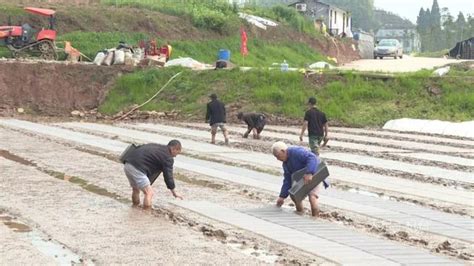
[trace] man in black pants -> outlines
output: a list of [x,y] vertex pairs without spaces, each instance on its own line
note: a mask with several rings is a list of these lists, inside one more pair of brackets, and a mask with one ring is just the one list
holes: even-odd
[[258,113],[245,113],[239,112],[237,116],[238,119],[245,122],[247,124],[248,128],[246,132],[244,133],[243,138],[247,138],[250,132],[253,131],[253,138],[256,139],[260,139],[260,134],[262,131],[266,123],[266,119],[264,114]]
[[322,142],[326,143],[328,140],[328,122],[325,114],[316,108],[316,98],[310,96],[308,103],[309,109],[305,112],[304,121],[301,131],[300,136],[300,141],[303,141],[304,132],[308,129],[309,146],[312,152],[319,155],[319,150]]
[[152,198],[154,193],[151,186],[159,175],[163,172],[164,180],[167,187],[175,198],[183,199],[175,190],[173,171],[174,158],[181,152],[181,143],[177,140],[171,140],[167,146],[153,143],[145,144],[130,152],[124,159],[124,170],[127,177],[132,188],[132,201],[134,206],[138,206],[140,203],[140,191],[144,192],[143,208],[147,209],[151,207]]
[[227,133],[227,130],[225,126],[226,120],[226,112],[225,105],[217,99],[217,95],[214,93],[210,95],[211,101],[207,104],[206,121],[210,123],[211,129],[211,143],[215,145],[215,136],[217,132],[218,126],[222,130],[225,140],[225,144],[228,144],[229,141]]

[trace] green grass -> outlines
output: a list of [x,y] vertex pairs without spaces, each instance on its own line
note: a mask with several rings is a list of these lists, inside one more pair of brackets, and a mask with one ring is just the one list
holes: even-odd
[[187,41],[178,41],[172,43],[173,49],[173,58],[182,57],[191,57],[199,61],[211,63],[216,60],[219,49],[228,49],[231,53],[231,62],[243,66],[270,66],[274,63],[281,63],[284,59],[288,62],[290,67],[303,67],[307,64],[326,59],[310,47],[304,44],[295,42],[271,42],[255,38],[250,39],[248,42],[249,55],[243,58],[240,52],[240,37],[236,36],[217,40],[213,40],[197,42]]
[[[310,47],[304,44],[295,42],[271,42],[259,39],[253,38],[248,41],[249,55],[242,59],[240,52],[240,36],[234,36],[217,40],[195,41],[175,41],[171,42],[173,49],[172,58],[187,57],[191,57],[199,61],[207,63],[214,63],[217,59],[219,49],[228,49],[231,53],[231,62],[239,65],[252,66],[271,66],[272,63],[281,63],[285,59],[289,63],[290,67],[303,67],[307,64],[326,59],[316,52]],[[116,47],[119,41],[123,40],[135,46],[140,39],[156,38],[142,33],[133,34],[114,32],[103,32],[99,33],[87,32],[72,32],[59,37],[57,41],[71,41],[72,45],[90,58],[94,58],[95,54],[102,49]]]
[[300,32],[305,33],[314,37],[318,36],[312,21],[304,17],[293,8],[282,5],[271,8],[263,8],[256,5],[248,5],[241,11],[236,5],[232,5],[226,0],[189,0],[185,1],[167,0],[156,0],[152,1],[144,0],[102,0],[101,4],[119,7],[132,7],[158,11],[167,14],[175,16],[186,16],[190,18],[194,26],[204,29],[212,30],[223,34],[228,35],[236,31],[242,23],[238,16],[238,12],[240,11],[265,17],[288,25]]
[[238,10],[227,1],[223,0],[189,0],[185,1],[167,0],[156,0],[152,1],[142,0],[102,0],[101,3],[107,5],[111,5],[119,7],[132,7],[152,10],[175,16],[189,16],[194,26],[205,29],[213,30],[225,34],[233,32],[238,29],[240,22],[237,12]]
[[[295,72],[283,73],[278,70],[271,71],[259,69],[243,72],[236,70],[204,71],[198,72],[173,68],[142,71],[122,76],[99,109],[102,113],[113,114],[132,105],[144,102],[152,95],[175,73],[183,71],[182,75],[167,88],[153,101],[144,107],[143,110],[171,111],[179,111],[183,118],[195,117],[199,118],[203,117],[209,93],[216,92],[221,100],[228,105],[238,105],[242,111],[258,111],[292,118],[301,119],[304,113],[306,99],[310,96],[317,96],[318,106],[326,113],[330,120],[350,126],[382,126],[387,120],[405,117],[427,119],[439,119],[453,121],[473,120],[474,110],[474,94],[468,81],[461,79],[444,79],[426,78],[427,73],[404,74],[386,80],[370,79],[356,73],[347,73],[332,79],[323,86],[316,86],[305,80],[302,74]],[[436,86],[442,89],[442,96],[431,96],[427,90],[427,86]]]

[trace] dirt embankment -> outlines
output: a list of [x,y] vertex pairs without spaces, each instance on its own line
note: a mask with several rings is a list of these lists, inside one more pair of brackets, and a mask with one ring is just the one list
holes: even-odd
[[105,98],[108,91],[113,85],[118,76],[124,73],[131,72],[131,68],[123,66],[99,67],[94,65],[78,64],[45,63],[39,62],[32,63],[11,61],[0,61],[0,109],[19,108],[23,108],[27,111],[52,115],[68,113],[73,110],[89,110],[97,107]]

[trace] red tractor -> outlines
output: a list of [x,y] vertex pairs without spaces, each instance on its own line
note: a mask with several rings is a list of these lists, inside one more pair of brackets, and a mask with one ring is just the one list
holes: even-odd
[[50,60],[57,60],[56,46],[55,43],[56,38],[55,23],[55,11],[50,9],[26,7],[25,10],[33,14],[44,16],[49,18],[49,25],[47,29],[36,30],[28,24],[24,24],[21,26],[0,26],[0,45],[6,46],[11,52],[13,57],[38,56],[43,59]]

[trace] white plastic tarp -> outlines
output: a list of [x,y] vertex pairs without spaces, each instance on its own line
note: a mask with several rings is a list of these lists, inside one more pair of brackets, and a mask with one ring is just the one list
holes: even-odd
[[167,63],[166,61],[165,67],[176,66],[181,66],[190,68],[195,69],[207,69],[212,68],[212,65],[205,64],[195,60],[193,58],[185,57],[186,58],[181,58],[170,60]]
[[436,134],[456,136],[474,138],[474,121],[459,122],[459,123],[445,121],[435,120],[429,120],[415,119],[404,118],[387,121],[383,127],[385,129],[401,131],[408,131],[415,132]]
[[246,20],[250,23],[256,26],[265,30],[266,30],[267,26],[269,26],[273,27],[278,26],[278,24],[270,20],[257,16],[247,14],[239,12],[239,17]]
[[319,62],[314,63],[310,65],[309,66],[310,69],[323,69],[328,68],[326,69],[331,69],[335,68],[335,67],[328,63],[323,61],[319,61]]

